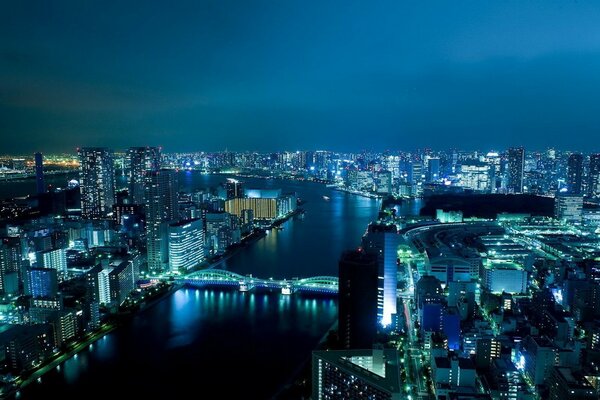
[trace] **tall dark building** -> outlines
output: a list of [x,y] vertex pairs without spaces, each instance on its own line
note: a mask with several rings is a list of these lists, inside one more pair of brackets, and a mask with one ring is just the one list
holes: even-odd
[[524,164],[524,157],[525,153],[523,147],[519,147],[515,148],[508,148],[508,172],[507,189],[509,193],[523,193],[523,186]]
[[37,152],[34,156],[35,162],[36,184],[36,190],[37,194],[41,194],[45,192],[45,187],[43,169],[43,157],[41,153]]
[[567,189],[570,194],[581,194],[582,192],[583,163],[583,155],[578,153],[574,153],[569,156],[568,160],[567,173]]
[[150,172],[148,174],[145,186],[147,247],[147,255],[148,269],[152,272],[162,272],[168,270],[168,224],[178,220],[178,205],[177,198],[178,188],[176,171],[172,170],[163,169],[158,171]]
[[112,212],[112,207],[115,202],[115,179],[112,150],[105,148],[82,148],[78,150],[80,165],[80,183],[82,214],[82,218],[101,218]]
[[226,182],[225,181],[224,186],[226,193],[226,198],[228,199],[239,198],[244,197],[243,183],[235,179],[228,178]]
[[148,173],[160,170],[161,160],[161,149],[158,147],[130,147],[127,152],[127,159],[128,167],[127,172],[128,178],[129,196],[134,204],[144,204],[144,184]]
[[378,257],[361,251],[350,251],[343,254],[339,263],[339,331],[342,347],[348,349],[371,348],[376,334],[378,300],[377,302],[378,288]]
[[588,194],[591,196],[600,196],[600,153],[590,155],[590,161],[588,183]]

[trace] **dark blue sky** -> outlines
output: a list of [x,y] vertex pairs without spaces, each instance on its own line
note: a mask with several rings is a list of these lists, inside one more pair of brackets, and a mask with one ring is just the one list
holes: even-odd
[[233,149],[262,151],[329,148],[337,150],[439,148],[502,148],[516,144],[534,148],[556,147],[600,151],[600,2],[596,1],[435,1],[258,1],[244,0],[188,1],[42,1],[38,2],[9,0],[0,2],[0,152],[71,151],[79,145],[103,145],[119,148],[135,145],[162,145],[168,151]]

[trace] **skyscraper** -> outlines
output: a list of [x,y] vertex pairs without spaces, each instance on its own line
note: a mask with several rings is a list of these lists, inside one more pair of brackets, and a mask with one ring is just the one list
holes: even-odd
[[243,183],[235,179],[229,178],[225,181],[224,186],[226,193],[226,199],[240,198],[244,197]]
[[80,165],[80,183],[82,210],[82,217],[91,219],[105,217],[112,211],[112,207],[115,202],[113,153],[112,150],[105,148],[82,148],[78,150]]
[[568,193],[573,194],[581,194],[582,192],[583,161],[583,155],[578,153],[574,153],[569,156],[568,160],[567,171],[567,187]]
[[600,153],[590,155],[589,177],[588,182],[588,194],[591,196],[600,196]]
[[377,314],[378,274],[378,264],[376,256],[360,251],[351,251],[343,253],[339,263],[339,328],[340,340],[343,348],[350,349],[371,348],[376,334]]
[[178,222],[169,225],[169,267],[171,272],[180,271],[186,271],[200,264],[204,259],[204,232],[202,219],[195,219]]
[[161,149],[158,147],[130,147],[127,152],[128,172],[127,170],[128,179],[129,195],[134,204],[144,204],[144,184],[148,173],[158,171],[161,163]]
[[398,270],[397,263],[397,252],[400,238],[395,225],[374,224],[370,224],[367,231],[362,240],[362,244],[364,251],[377,257],[378,261],[378,308],[377,312],[379,322],[384,326],[390,325],[396,314],[397,304],[397,274]]
[[398,354],[395,349],[366,349],[358,350],[314,351],[312,357],[312,379],[313,391],[312,399],[318,400],[323,399],[333,400],[342,399],[375,399],[390,400],[406,398],[402,392]]
[[508,148],[508,159],[507,188],[509,193],[523,193],[523,185],[524,163],[524,157],[525,153],[523,147],[519,147],[515,148]]
[[145,188],[146,214],[147,242],[147,251],[148,269],[152,272],[163,272],[167,270],[168,266],[168,224],[178,220],[178,210],[177,195],[178,189],[176,172],[172,170],[162,169],[163,170],[148,172]]
[[34,156],[35,162],[36,184],[36,190],[37,194],[45,193],[45,187],[43,169],[43,157],[41,153],[37,152]]

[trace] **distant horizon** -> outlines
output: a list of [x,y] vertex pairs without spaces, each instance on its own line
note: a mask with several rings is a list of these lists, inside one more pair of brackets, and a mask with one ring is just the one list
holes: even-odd
[[397,149],[375,150],[339,150],[326,148],[312,149],[282,149],[266,151],[250,150],[234,150],[230,149],[214,150],[196,150],[174,151],[165,151],[164,146],[140,145],[136,145],[123,148],[119,148],[108,146],[80,146],[69,152],[68,151],[46,152],[42,150],[34,151],[30,153],[8,153],[0,154],[0,157],[27,157],[39,152],[46,156],[77,155],[77,148],[91,148],[95,147],[102,148],[107,148],[117,153],[125,153],[129,148],[138,147],[161,147],[163,154],[186,154],[205,153],[209,154],[230,152],[231,153],[250,153],[263,154],[287,152],[311,152],[324,151],[342,154],[359,154],[363,153],[372,154],[381,154],[388,152],[393,154],[400,153],[414,153],[429,150],[434,153],[441,152],[449,152],[455,150],[459,152],[478,152],[482,154],[496,151],[501,153],[511,148],[523,147],[526,153],[539,153],[551,150],[562,152],[588,154],[599,154],[600,150],[588,150],[584,151],[575,149],[552,147],[541,149],[528,148],[524,146],[510,146],[503,148],[477,149],[467,149],[454,147],[450,148],[440,148],[424,147],[412,149]]

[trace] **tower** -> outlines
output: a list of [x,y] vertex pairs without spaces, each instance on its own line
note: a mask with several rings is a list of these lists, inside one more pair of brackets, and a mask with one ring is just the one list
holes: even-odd
[[112,207],[115,202],[113,153],[112,150],[105,148],[82,148],[78,150],[80,165],[80,183],[82,210],[82,217],[92,219],[105,217],[112,211]]
[[127,152],[127,160],[128,166],[127,170],[128,182],[129,196],[134,204],[144,204],[144,184],[149,172],[154,172],[160,170],[161,158],[161,149],[158,147],[130,147]]
[[377,314],[377,303],[378,265],[376,256],[360,251],[350,251],[344,253],[341,258],[339,264],[339,331],[342,347],[348,349],[371,348],[376,334]]
[[156,273],[166,271],[168,267],[168,224],[178,220],[178,212],[177,193],[178,189],[176,172],[172,170],[163,169],[158,171],[149,172],[145,183],[146,217],[147,241],[147,253],[148,267],[149,271]]
[[600,196],[600,153],[590,155],[589,179],[588,180],[588,194],[591,196]]
[[45,192],[45,187],[43,169],[43,157],[41,153],[37,152],[34,156],[35,162],[36,184],[36,190],[37,194],[41,194]]
[[583,161],[583,155],[578,153],[574,153],[569,156],[568,160],[567,173],[567,187],[568,193],[573,194],[581,194],[582,192]]
[[524,155],[525,153],[523,147],[519,147],[515,148],[508,148],[508,173],[507,188],[510,193],[523,193],[523,185],[524,163]]
[[378,321],[384,326],[390,325],[396,314],[397,308],[397,298],[396,294],[397,290],[397,252],[400,238],[395,225],[375,224],[370,224],[367,232],[362,239],[362,246],[364,251],[377,257],[378,265],[378,305],[377,309]]

